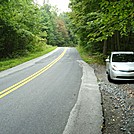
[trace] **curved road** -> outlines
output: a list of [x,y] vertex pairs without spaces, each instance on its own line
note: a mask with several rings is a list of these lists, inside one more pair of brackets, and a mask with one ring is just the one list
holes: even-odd
[[5,71],[0,73],[0,133],[3,134],[62,134],[67,123],[70,112],[76,103],[81,83],[82,73],[82,69],[77,61],[81,59],[76,49],[74,48],[68,48],[66,51],[66,48],[60,48],[56,51],[55,51],[46,57],[43,57],[35,61],[27,62],[22,68],[19,66],[10,70]]

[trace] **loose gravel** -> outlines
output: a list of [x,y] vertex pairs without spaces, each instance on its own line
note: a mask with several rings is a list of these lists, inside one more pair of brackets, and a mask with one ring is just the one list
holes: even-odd
[[104,119],[104,123],[102,131],[103,131],[103,134],[134,134],[134,83],[133,81],[129,82],[127,81],[123,82],[123,81],[111,83],[107,80],[107,76],[105,70],[105,66],[96,64],[91,64],[90,66],[94,68],[95,73],[98,80],[98,83],[99,87],[102,97],[102,103]]

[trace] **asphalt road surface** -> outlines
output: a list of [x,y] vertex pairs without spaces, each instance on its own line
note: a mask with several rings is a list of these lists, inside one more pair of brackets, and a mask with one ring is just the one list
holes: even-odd
[[46,57],[44,57],[35,61],[29,62],[23,65],[0,73],[0,134],[62,134],[68,121],[69,115],[77,100],[78,95],[81,83],[82,73],[82,69],[79,64],[77,60],[81,59],[76,49],[74,48],[60,48],[56,51],[55,51]]

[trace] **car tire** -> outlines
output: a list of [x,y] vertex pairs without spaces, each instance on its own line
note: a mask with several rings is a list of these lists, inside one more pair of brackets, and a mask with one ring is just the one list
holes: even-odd
[[108,81],[110,82],[114,82],[113,81],[111,78],[110,74],[108,72],[107,78],[108,76]]

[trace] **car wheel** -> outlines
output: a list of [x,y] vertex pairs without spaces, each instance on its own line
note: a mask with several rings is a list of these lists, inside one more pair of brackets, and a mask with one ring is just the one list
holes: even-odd
[[108,76],[108,81],[110,82],[114,82],[113,81],[111,78],[110,74],[108,72],[107,78]]

